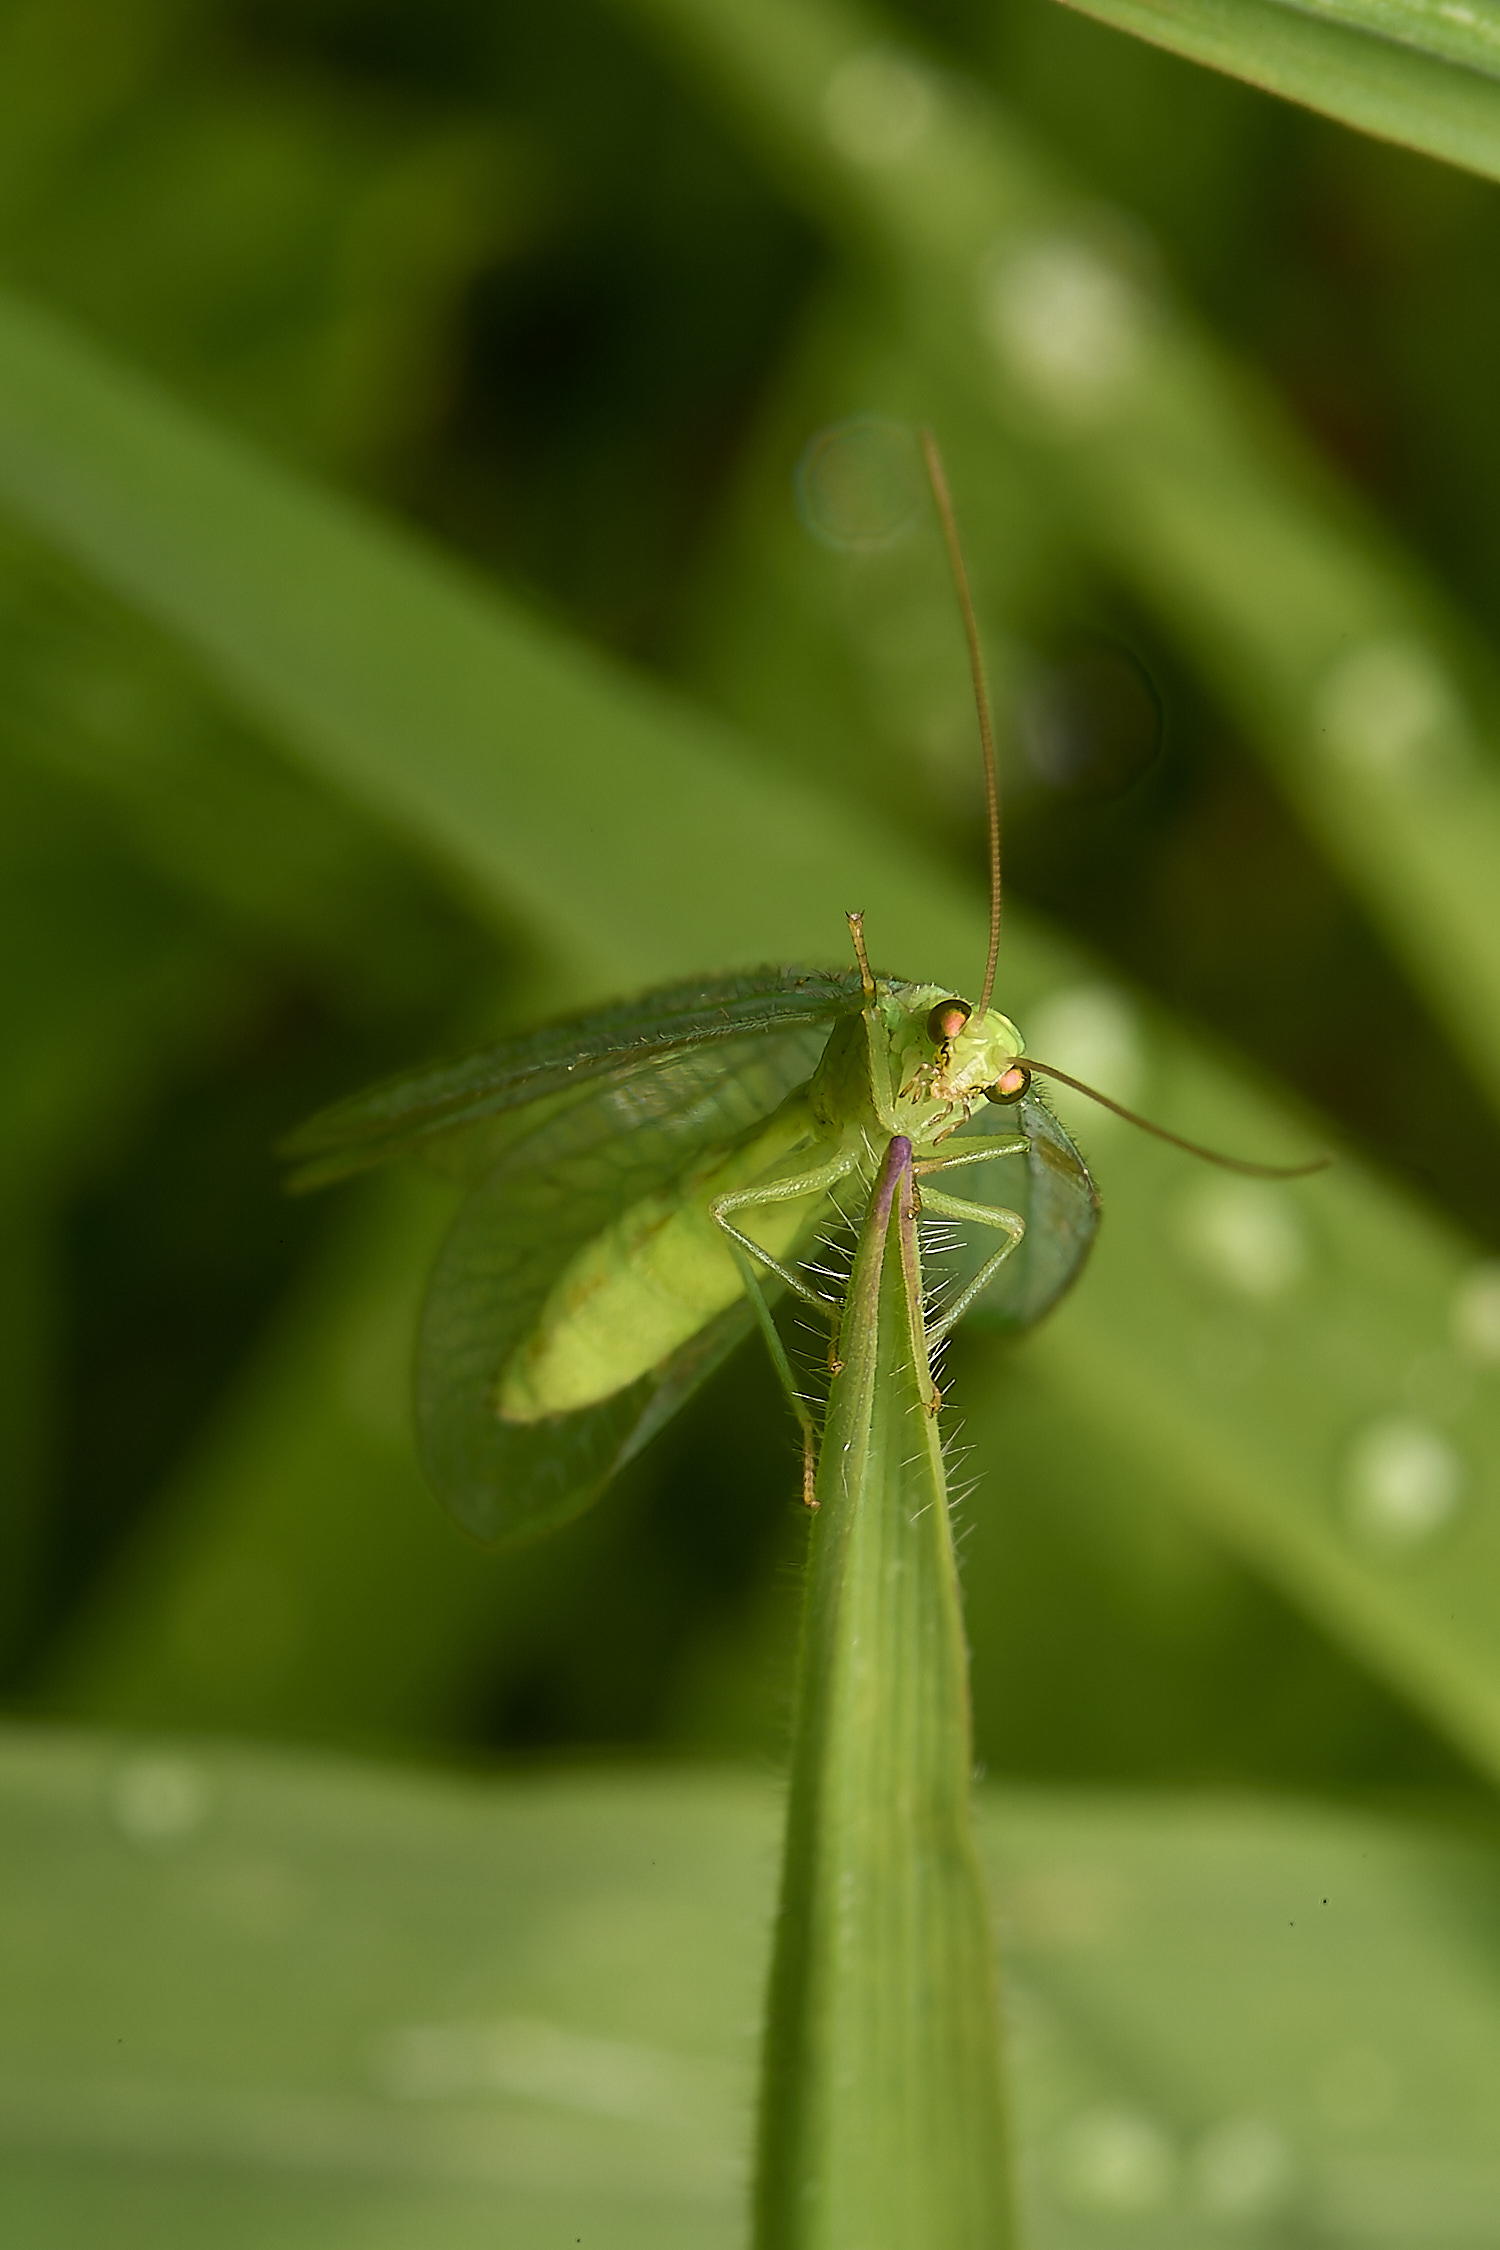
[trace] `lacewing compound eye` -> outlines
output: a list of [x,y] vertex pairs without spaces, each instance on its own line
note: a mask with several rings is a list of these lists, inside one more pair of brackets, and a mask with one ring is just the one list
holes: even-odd
[[1022,1065],[1013,1065],[1005,1071],[993,1086],[985,1089],[986,1100],[999,1105],[1010,1105],[1022,1099],[1028,1091],[1031,1083],[1031,1072]]
[[937,1046],[945,1045],[959,1034],[970,1019],[973,1011],[967,1001],[954,997],[935,1004],[928,1016],[926,1026],[928,1036]]

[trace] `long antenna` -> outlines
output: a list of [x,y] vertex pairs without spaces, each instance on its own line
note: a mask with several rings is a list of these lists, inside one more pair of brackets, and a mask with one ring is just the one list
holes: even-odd
[[991,713],[976,616],[945,471],[934,433],[925,425],[919,433],[926,468],[942,530],[965,631],[981,741],[986,796],[990,879],[990,920],[988,953],[977,1014],[981,1019],[989,1009],[997,971],[1002,915],[1001,825],[998,774]]
[[1306,1177],[1329,1168],[1334,1160],[1329,1154],[1291,1166],[1272,1165],[1236,1158],[1188,1140],[1143,1117],[1061,1069],[1027,1054],[1014,1067],[1023,1072],[1039,1071],[1081,1093],[1134,1126],[1163,1141],[1212,1165],[1249,1177],[1280,1180]]

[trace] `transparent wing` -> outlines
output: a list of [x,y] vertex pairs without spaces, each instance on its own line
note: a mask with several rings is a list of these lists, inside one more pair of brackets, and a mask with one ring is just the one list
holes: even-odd
[[[1075,1144],[1044,1100],[1032,1091],[1013,1110],[987,1105],[959,1131],[963,1137],[1026,1138],[1027,1152],[968,1167],[951,1176],[954,1194],[1017,1211],[1027,1222],[1023,1240],[964,1318],[990,1330],[1020,1332],[1042,1319],[1077,1278],[1092,1246],[1101,1214],[1098,1192]],[[965,1286],[995,1249],[997,1239],[985,1228],[964,1228],[953,1247],[923,1258],[945,1295]]]
[[619,1081],[650,1074],[663,1057],[827,1025],[859,999],[858,973],[769,966],[746,974],[670,985],[606,1008],[570,1017],[451,1061],[435,1063],[377,1085],[319,1112],[284,1140],[280,1150],[295,1166],[289,1185],[300,1190],[327,1184],[417,1150],[464,1177],[477,1177],[527,1131],[514,1125],[515,1113],[541,1103],[557,1114],[602,1080]]
[[751,1132],[812,1071],[826,1038],[821,1030],[799,1028],[654,1056],[556,1111],[546,1110],[504,1152],[462,1206],[432,1274],[421,1328],[417,1372],[418,1439],[425,1471],[443,1504],[476,1538],[501,1546],[525,1541],[578,1514],[719,1364],[751,1325],[747,1307],[734,1306],[648,1375],[595,1407],[528,1425],[503,1424],[493,1410],[494,1385],[569,1259],[633,1200],[669,1181],[697,1156]]

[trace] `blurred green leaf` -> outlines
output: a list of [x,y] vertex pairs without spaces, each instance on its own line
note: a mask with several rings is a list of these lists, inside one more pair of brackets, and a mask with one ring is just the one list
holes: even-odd
[[[731,739],[700,719],[685,735],[670,698],[485,594],[467,572],[197,422],[40,315],[9,305],[0,332],[0,495],[34,530],[185,641],[230,692],[317,770],[460,872],[483,908],[501,899],[561,953],[618,988],[715,961],[826,948],[842,869],[861,875],[888,931],[902,914],[895,856],[853,812],[831,833],[812,800],[768,808],[757,780],[737,765]],[[591,747],[586,788],[562,793],[553,751],[560,740]],[[617,840],[648,825],[667,882],[657,891]],[[741,872],[731,884],[716,842],[739,839]],[[939,905],[946,932],[927,927],[930,944],[952,943],[957,916]]]
[[[147,1739],[105,1741],[46,1731],[10,1735],[0,1771],[9,1906],[0,1943],[0,2110],[6,2209],[30,2242],[76,2242],[104,2228],[121,2250],[231,2245],[509,2246],[537,2250],[580,2236],[629,2250],[713,2250],[736,2240],[778,1804],[759,1783],[687,1773],[476,1783]],[[981,1818],[1022,2026],[1014,2057],[1032,2238],[1058,2250],[1098,2250],[1133,2237],[1175,2250],[1219,2231],[1273,2250],[1325,2234],[1356,2249],[1490,2240],[1496,2191],[1492,2122],[1499,2072],[1493,1835],[1369,1813],[1247,1803],[986,1792]]]
[[106,836],[57,790],[0,762],[0,1081],[0,1233],[4,1242],[0,1288],[0,1456],[5,1464],[0,1609],[0,1659],[9,1671],[36,1623],[35,1607],[47,1557],[46,1504],[62,1402],[58,1360],[62,1331],[60,1227],[64,1199],[110,1158],[143,1111],[186,1067],[210,1023],[222,1026],[244,1001],[245,979],[216,937],[136,870],[114,862]]
[[1463,6],[1432,5],[1426,0],[1067,0],[1102,22],[1328,115],[1347,125],[1497,179],[1500,171],[1500,20],[1490,0],[1470,0]]
[[1032,2150],[1037,2239],[1076,2247],[1134,2239],[1172,2250],[1227,2236],[1270,2246],[1308,2241],[1478,2243],[1492,2239],[1497,2176],[1482,2117],[1493,2099],[1496,2024],[1488,1823],[1465,1829],[1351,1810],[1218,1800],[992,1792],[980,1830],[992,1860],[1022,2026],[1017,2071],[1023,2135]]
[[57,1361],[59,1297],[55,1214],[48,1204],[36,1197],[0,1206],[0,1444],[6,1464],[6,1505],[0,1519],[0,1659],[10,1658],[29,1623],[43,1544],[47,1469],[53,1440],[59,1388]]
[[189,11],[184,0],[123,0],[102,9],[84,0],[10,0],[0,20],[0,223],[25,217],[39,191],[45,193],[96,129],[149,85]]
[[[74,1],[64,10],[21,3],[7,9],[14,71],[28,90],[25,117],[0,107],[0,261],[11,284],[40,289],[239,424],[295,452],[376,471],[431,423],[447,382],[455,316],[471,276],[527,236],[536,201],[528,164],[510,137],[472,114],[438,122],[419,105],[378,105],[252,69],[223,37],[234,12],[215,6],[217,40],[180,0]],[[79,73],[79,49],[90,51],[93,69]]]
[[[1086,1286],[1024,1350],[1064,1385],[1072,1412],[1161,1476],[1227,1542],[1417,1698],[1466,1752],[1493,1770],[1500,1733],[1500,1683],[1490,1679],[1500,1508],[1500,1386],[1486,1326],[1497,1270],[1350,1163],[1341,1163],[1319,1193],[1294,1185],[1256,1193],[1142,1148],[1113,1149],[1098,1135],[1095,1162],[1110,1216]],[[1150,1066],[1151,1106],[1218,1139],[1244,1112],[1194,1089],[1164,1055]],[[972,1427],[977,1463],[1003,1476],[1004,1423],[985,1409],[991,1440]]]
[[1400,1694],[1398,1682],[1360,1659],[1348,1637],[1335,1641],[1240,1548],[1237,1554],[1203,1503],[1196,1458],[1131,1436],[1117,1415],[1095,1415],[1067,1357],[1022,1351],[998,1366],[983,1342],[958,1339],[948,1371],[953,1398],[965,1408],[955,1446],[956,1520],[972,1666],[976,1752],[992,1774],[1102,1783],[1337,1789],[1363,1785],[1473,1788],[1473,1769]]
[[51,1660],[48,1695],[58,1707],[147,1723],[304,1727],[314,1732],[399,1735],[416,1730],[424,1704],[442,1703],[443,1656],[463,1652],[462,1611],[490,1607],[486,1579],[439,1518],[412,1456],[407,1399],[414,1305],[448,1200],[423,1183],[403,1183],[406,1192],[354,1204],[329,1251],[298,1292],[178,1478]]
[[410,1427],[411,1370],[416,1312],[452,1197],[421,1177],[359,1190],[170,1484],[51,1651],[36,1687],[49,1708],[116,1723],[181,1726],[387,1744],[472,1737],[492,1711],[545,1690],[556,1649],[587,1641],[600,1679],[591,1694],[589,1663],[557,1690],[630,1728],[646,1688],[625,1676],[640,1635],[670,1651],[674,1620],[658,1577],[682,1575],[682,1554],[642,1554],[649,1485],[632,1469],[582,1527],[518,1556],[493,1557],[462,1538],[421,1480]]
[[199,1035],[205,1018],[229,1013],[245,989],[238,965],[175,899],[112,854],[107,837],[52,787],[0,763],[0,1047],[5,1053],[6,1102],[0,1108],[0,1193],[24,1183],[29,1196],[62,1186],[84,1162],[109,1150],[150,1094],[164,1065]]
[[[481,942],[376,826],[239,726],[171,645],[31,542],[12,538],[0,559],[0,747],[64,787],[97,837],[117,845],[209,913],[227,937],[256,946],[260,961],[310,978],[347,1006],[425,1007],[433,990],[449,986],[445,1014],[480,966]],[[493,976],[489,948],[483,949],[486,978]]]
[[422,1482],[411,1440],[409,1394],[416,1307],[452,1198],[420,1180],[358,1197],[318,1266],[308,1275],[175,1482],[56,1651],[42,1686],[49,1706],[95,1718],[382,1741],[440,1736],[524,1667],[590,1564],[617,1573],[633,1520],[624,1497],[585,1550],[549,1548],[523,1563],[500,1566],[458,1536]]

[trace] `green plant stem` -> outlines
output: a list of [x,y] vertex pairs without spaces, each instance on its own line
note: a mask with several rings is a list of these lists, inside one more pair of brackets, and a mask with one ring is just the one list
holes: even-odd
[[921,1337],[920,1275],[897,1155],[896,1141],[864,1224],[849,1291],[818,1479],[819,1512],[813,1525],[783,1884],[765,2053],[755,2244],[767,2250],[1002,2250],[1014,2237],[998,2046],[999,2022],[987,1904],[970,1827],[971,1748],[967,1664],[943,1463]]

